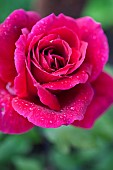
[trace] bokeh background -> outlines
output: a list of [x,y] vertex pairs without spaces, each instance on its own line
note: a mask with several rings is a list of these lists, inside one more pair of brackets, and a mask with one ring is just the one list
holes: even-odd
[[[86,130],[72,127],[72,126],[57,128],[59,129],[45,129],[36,127],[29,132],[25,134],[19,135],[9,135],[0,133],[0,170],[113,170],[113,107],[111,107],[95,124],[93,128],[89,130]],[[26,10],[32,10],[39,11],[43,17],[52,12],[58,13],[62,12],[67,15],[75,17],[85,16],[87,15],[93,17],[97,21],[101,22],[105,32],[107,36],[110,47],[110,58],[107,65],[105,68],[113,77],[113,0],[49,0],[0,0],[0,23],[14,10],[19,8],[23,8]]]

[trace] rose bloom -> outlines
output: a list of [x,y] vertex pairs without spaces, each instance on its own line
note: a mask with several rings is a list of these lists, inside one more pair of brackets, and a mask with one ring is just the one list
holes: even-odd
[[109,75],[102,71],[102,70],[108,59],[108,42],[100,24],[96,22],[90,17],[85,17],[76,19],[60,14],[58,17],[53,14],[41,19],[39,15],[34,12],[27,12],[21,9],[15,11],[7,17],[5,21],[0,26],[0,132],[12,134],[23,133],[29,130],[35,126],[39,126],[45,128],[56,128],[65,125],[71,125],[86,128],[91,128],[98,117],[110,106],[113,101],[113,95],[111,92],[113,89],[113,80]]

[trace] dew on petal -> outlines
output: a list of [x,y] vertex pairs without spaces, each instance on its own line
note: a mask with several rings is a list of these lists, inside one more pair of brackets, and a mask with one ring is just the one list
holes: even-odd
[[64,117],[60,116],[58,116],[62,119]]
[[3,117],[5,113],[5,104],[3,103],[2,102],[0,112],[2,115]]
[[30,107],[29,110],[32,111],[34,109]]
[[71,108],[69,109],[74,111],[75,109],[75,107],[69,107]]
[[76,78],[79,78],[79,76],[76,76]]

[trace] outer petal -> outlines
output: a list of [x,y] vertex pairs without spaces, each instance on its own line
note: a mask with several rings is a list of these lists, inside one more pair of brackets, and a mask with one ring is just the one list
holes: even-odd
[[52,26],[51,30],[52,29],[62,27],[64,26],[71,30],[79,36],[79,30],[78,26],[75,22],[75,19],[72,18],[64,15],[65,14],[59,14],[57,18],[57,19]]
[[0,79],[0,131],[2,131],[4,133],[12,134],[16,134],[23,133],[31,129],[34,125],[32,123],[28,122],[28,120],[24,118],[25,117],[19,115],[12,107],[12,98],[13,98],[5,89],[5,85]]
[[0,76],[5,82],[12,81],[14,78],[16,74],[16,72],[14,64],[14,57],[15,43],[19,37],[21,33],[21,29],[25,27],[29,29],[30,30],[35,23],[39,20],[39,15],[38,15],[34,12],[26,12],[23,10],[16,10],[10,15],[9,16],[0,26]]
[[34,25],[34,26],[31,31],[31,32],[28,37],[28,43],[29,41],[28,45],[30,43],[34,36],[37,36],[41,34],[47,33],[48,29],[49,30],[56,20],[57,17],[53,14],[50,15],[42,19]]
[[67,125],[71,124],[74,120],[82,120],[87,107],[90,103],[92,99],[93,95],[93,91],[91,87],[89,85],[85,84],[86,85],[79,86],[68,91],[64,93],[62,92],[59,97],[59,100],[62,108],[61,109],[59,112],[52,110],[48,109],[40,104],[40,103],[35,104],[18,98],[14,98],[12,102],[13,107],[18,113],[26,118],[27,117],[29,121],[36,125],[36,126],[40,126],[46,128],[56,128],[62,125]]
[[88,44],[88,46],[86,56],[86,61],[93,65],[91,80],[90,78],[91,82],[92,81],[96,79],[97,77],[101,72],[108,59],[108,44],[107,39],[102,29],[100,24],[94,21],[92,18],[88,17],[82,17],[84,18],[77,19],[75,20],[78,25],[78,26],[80,30],[81,38],[82,40],[87,42]]
[[89,105],[84,117],[85,118],[81,121],[74,121],[73,125],[76,126],[82,127],[85,128],[91,128],[93,125],[96,119],[103,114],[108,107],[113,103],[113,93],[112,95],[113,89],[113,78],[112,78],[108,75],[105,73],[101,73],[101,74],[98,78],[92,85],[94,89],[95,92],[94,97],[90,105]]
[[15,54],[14,58],[16,70],[18,75],[15,77],[14,82],[14,86],[16,94],[17,95],[20,97],[24,97],[28,96],[27,87],[26,72],[26,66],[25,62],[26,58],[25,54],[26,44],[26,39],[27,39],[26,35],[21,35],[17,42],[16,43],[16,48],[15,52],[14,56]]
[[52,30],[53,29],[61,27],[66,27],[68,28],[78,35],[79,33],[78,25],[76,24],[74,19],[70,17],[64,16],[66,15],[61,14],[58,16],[54,16],[56,15],[52,14],[42,19],[35,25],[31,31],[31,34],[29,34],[29,43],[33,37],[38,35],[41,34],[47,33],[47,32]]

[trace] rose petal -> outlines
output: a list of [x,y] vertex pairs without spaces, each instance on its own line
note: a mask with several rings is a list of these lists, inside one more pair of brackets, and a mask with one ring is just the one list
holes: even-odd
[[[81,46],[79,50],[80,54],[80,56],[77,62],[75,63],[74,64],[72,68],[70,68],[70,71],[69,69],[68,74],[70,74],[76,70],[78,68],[79,68],[84,61],[86,56],[86,52],[88,44],[85,42],[81,41]],[[75,49],[73,49],[72,56],[71,55],[72,58],[77,57],[78,59],[78,56],[76,56],[77,54]]]
[[14,81],[14,86],[16,94],[17,95],[20,97],[24,97],[28,96],[27,88],[26,77],[26,63],[25,65],[26,58],[25,54],[26,44],[26,35],[21,35],[17,42],[16,41],[16,45],[15,56],[14,57],[16,70],[18,74],[15,78]]
[[25,27],[29,29],[30,30],[33,25],[39,20],[39,15],[33,12],[27,12],[27,13],[23,10],[17,10],[10,14],[7,18],[0,26],[0,76],[5,82],[12,81],[13,81],[14,77],[16,76],[16,72],[14,64],[14,57],[15,43],[19,37],[21,33],[21,29]]
[[73,47],[77,49],[79,49],[80,43],[80,39],[79,41],[77,34],[76,36],[76,32],[74,32],[67,27],[63,26],[65,27],[60,27],[59,25],[59,28],[54,29],[50,30],[48,34],[55,34],[59,36],[60,38],[61,39],[62,39],[68,43],[71,48]]
[[82,17],[84,18],[77,19],[75,20],[78,25],[79,29],[80,29],[81,37],[82,40],[88,43],[88,46],[86,56],[86,61],[93,65],[92,74],[90,80],[91,81],[95,80],[102,70],[108,59],[108,44],[107,39],[101,27],[100,23],[94,21],[92,18],[88,17]]
[[31,129],[34,125],[32,123],[28,122],[28,120],[24,118],[24,117],[20,115],[15,111],[14,110],[12,107],[12,101],[13,97],[5,90],[5,85],[0,79],[0,131],[4,133],[11,134],[17,134],[26,132]]
[[47,32],[54,23],[57,17],[53,14],[50,15],[42,19],[34,25],[32,29],[30,34],[28,36],[28,42],[30,43],[34,36],[37,36],[41,34],[47,33]]
[[73,125],[76,126],[77,126],[85,128],[91,128],[96,120],[97,119],[104,113],[113,102],[113,93],[112,95],[113,87],[113,78],[110,77],[110,76],[103,72],[104,73],[101,73],[99,77],[98,77],[96,81],[94,81],[92,85],[94,89],[94,97],[90,105],[89,105],[82,121],[74,121]]
[[88,80],[90,72],[91,72],[91,67],[88,65],[83,65],[77,72],[72,75],[65,77],[60,80],[58,80],[56,81],[43,84],[42,86],[48,89],[55,90],[66,90],[72,88],[76,85],[82,83],[84,83]]
[[28,88],[28,93],[33,96],[33,93],[35,97],[38,97],[43,104],[51,108],[51,109],[58,110],[60,109],[60,107],[57,97],[53,94],[47,90],[38,83],[36,81],[32,75],[30,71],[26,65],[26,67],[28,72],[26,73],[28,73],[27,78],[27,82],[29,83]]
[[36,64],[32,61],[32,73],[35,78],[38,82],[43,83],[51,81],[54,81],[59,79],[63,77],[59,75],[56,75],[49,73],[42,69]]
[[58,100],[56,96],[47,90],[43,87],[39,85],[37,87],[38,93],[38,97],[39,95],[40,100],[43,104],[48,106],[50,109],[57,110],[59,111],[60,110],[60,106]]
[[73,32],[74,32],[75,35],[75,32],[78,36],[79,38],[79,29],[77,23],[76,24],[75,19],[72,18],[64,15],[65,14],[59,14],[57,18],[54,22],[55,23],[51,26],[51,30],[56,28],[65,27],[69,29]]
[[70,90],[65,93],[61,93],[61,94],[59,97],[60,103],[62,108],[63,109],[58,112],[48,109],[47,108],[42,106],[39,104],[35,104],[31,102],[26,101],[22,99],[17,98],[13,99],[12,103],[13,107],[19,114],[24,116],[25,118],[27,117],[29,121],[38,126],[46,128],[56,128],[62,125],[67,125],[71,124],[74,120],[82,120],[87,107],[91,101],[93,96],[93,91],[91,87],[87,84],[86,84],[81,86],[79,86]]

